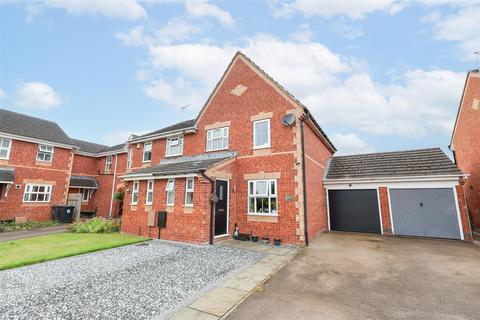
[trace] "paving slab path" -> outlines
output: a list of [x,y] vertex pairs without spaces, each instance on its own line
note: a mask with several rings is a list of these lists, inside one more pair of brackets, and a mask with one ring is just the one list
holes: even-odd
[[38,228],[26,230],[7,232],[0,232],[0,242],[6,241],[10,241],[27,238],[58,233],[66,232],[70,226],[69,224],[64,224],[66,225],[61,225],[57,226],[42,228]]

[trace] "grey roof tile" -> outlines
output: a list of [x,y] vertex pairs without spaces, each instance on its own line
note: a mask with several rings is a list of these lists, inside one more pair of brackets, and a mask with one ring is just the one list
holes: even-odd
[[94,143],[81,140],[77,139],[71,139],[75,145],[79,147],[79,151],[90,153],[99,153],[108,148],[108,146]]
[[140,139],[154,135],[165,133],[178,130],[185,129],[193,127],[195,123],[195,119],[191,119],[191,120],[184,121],[156,130],[139,136],[135,135],[134,134],[133,139]]
[[70,178],[70,187],[75,188],[98,188],[99,184],[95,177],[85,176],[78,176],[72,175]]
[[337,179],[360,178],[396,177],[411,176],[425,176],[448,175],[461,175],[462,173],[457,167],[440,148],[425,149],[391,152],[376,153],[344,156],[336,156],[331,159],[326,176],[326,180]]

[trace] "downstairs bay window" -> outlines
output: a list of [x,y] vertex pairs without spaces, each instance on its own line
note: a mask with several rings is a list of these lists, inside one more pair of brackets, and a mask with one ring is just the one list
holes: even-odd
[[277,180],[249,180],[248,183],[248,214],[260,214],[277,215],[278,211],[277,194]]

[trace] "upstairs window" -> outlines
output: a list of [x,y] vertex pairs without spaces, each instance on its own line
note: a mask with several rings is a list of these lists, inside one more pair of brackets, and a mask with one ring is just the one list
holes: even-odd
[[166,155],[167,157],[174,156],[178,156],[183,154],[183,137],[177,137],[175,138],[171,138],[167,139],[166,150]]
[[136,205],[138,203],[139,185],[139,181],[135,181],[133,182],[132,191],[132,195],[131,204]]
[[254,149],[264,148],[268,148],[271,146],[270,139],[270,119],[264,119],[266,120],[261,120],[253,122],[253,130],[254,132],[253,137]]
[[0,139],[0,159],[9,159],[9,156],[11,148],[11,139],[1,138]]
[[129,149],[127,156],[126,168],[129,169],[132,167],[133,150],[131,149]]
[[23,198],[23,202],[50,202],[52,185],[45,185],[27,184],[25,187],[24,197]]
[[252,214],[268,214],[277,215],[277,180],[249,180],[248,183],[248,212]]
[[143,157],[143,162],[149,162],[151,161],[152,153],[152,143],[150,142],[146,142],[145,144],[144,142]]
[[228,149],[228,142],[229,130],[228,126],[223,128],[213,129],[211,130],[207,130],[207,140],[206,151],[210,151],[223,150]]
[[105,169],[106,172],[109,172],[111,170],[112,164],[112,155],[108,155],[106,158]]
[[166,189],[166,205],[168,206],[172,206],[174,205],[175,195],[175,180],[173,179],[168,179]]
[[185,198],[185,206],[193,207],[194,197],[194,178],[188,178],[186,179]]
[[36,159],[37,161],[48,162],[52,162],[53,154],[53,146],[43,145],[39,145]]
[[146,205],[152,205],[153,201],[153,194],[154,186],[154,182],[153,180],[149,180],[148,182],[147,180],[147,186],[146,201]]

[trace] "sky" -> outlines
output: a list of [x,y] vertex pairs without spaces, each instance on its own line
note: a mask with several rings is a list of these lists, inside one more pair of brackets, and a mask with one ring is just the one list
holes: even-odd
[[236,51],[241,50],[308,107],[341,154],[402,150],[437,146],[447,150],[467,72],[479,67],[474,51],[480,51],[480,1],[403,1],[302,1],[191,1],[133,0],[99,1],[55,0],[24,2],[0,0],[0,107],[57,122],[70,137],[110,145],[124,142],[131,133],[144,133],[184,120],[195,118]]

